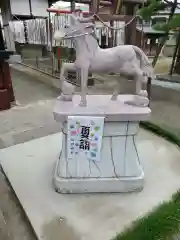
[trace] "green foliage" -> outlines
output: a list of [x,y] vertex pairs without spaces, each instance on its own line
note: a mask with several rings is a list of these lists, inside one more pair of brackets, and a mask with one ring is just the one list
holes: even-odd
[[[150,0],[149,5],[146,6],[138,10],[137,13],[139,15],[146,21],[151,19],[151,16],[156,15],[158,11],[163,10],[164,10],[168,7],[173,5],[173,2],[165,2],[162,0]],[[173,18],[167,23],[162,23],[153,25],[154,29],[159,30],[168,31],[174,29],[178,27],[180,27],[180,15],[174,15]]]
[[169,23],[170,24],[168,24],[170,29],[174,29],[178,27],[180,27],[180,15],[175,15]]
[[165,23],[159,23],[161,24],[157,23],[153,25],[153,27],[155,30],[164,31],[169,31],[170,29],[169,30],[169,25]]
[[154,27],[154,29],[159,30],[169,31],[170,30],[174,30],[180,27],[180,15],[175,15],[168,23],[156,24],[152,27]]
[[138,10],[137,13],[138,15],[143,16],[141,17],[145,20],[150,20],[151,16],[156,14],[158,11],[163,10],[167,7],[167,4],[166,4],[160,0],[151,0],[148,6],[145,7]]
[[180,147],[180,133],[176,130],[178,129],[175,129],[171,128],[166,125],[161,125],[161,126],[157,124],[151,123],[153,122],[143,121],[145,122],[141,122],[141,127],[143,127],[145,129],[149,130],[158,135],[164,138]]

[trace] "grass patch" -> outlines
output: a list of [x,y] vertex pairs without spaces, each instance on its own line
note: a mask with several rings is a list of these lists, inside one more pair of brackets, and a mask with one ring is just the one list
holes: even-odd
[[180,136],[178,130],[176,133],[172,130],[166,126],[160,126],[157,124],[155,124],[151,122],[141,122],[140,126],[144,128],[145,129],[149,130],[154,133],[160,136],[177,145],[180,147]]
[[144,217],[140,218],[133,222],[131,227],[126,229],[125,230],[125,231],[121,233],[114,238],[114,240],[159,240],[172,239],[172,236],[178,233],[180,225],[180,192],[178,191],[177,193],[173,195],[170,201],[162,203],[162,204],[150,212]]
[[[180,229],[180,191],[179,191],[173,195],[169,201],[164,202],[155,208],[145,216],[134,221],[130,227],[125,229],[122,233],[118,234],[113,240],[162,240],[173,239],[173,236],[179,233]],[[166,126],[160,126],[151,122],[141,122],[141,126],[145,129],[149,130],[158,135],[179,146],[180,146],[180,136],[179,132],[174,133],[173,131]]]

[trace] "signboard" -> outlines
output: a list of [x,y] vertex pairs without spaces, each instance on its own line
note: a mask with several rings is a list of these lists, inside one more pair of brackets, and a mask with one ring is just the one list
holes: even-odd
[[95,161],[99,161],[101,158],[101,149],[103,132],[104,124],[104,117],[97,117],[69,116],[68,119],[68,127],[67,148],[67,155],[69,159],[76,157],[80,154],[84,154],[84,157]]

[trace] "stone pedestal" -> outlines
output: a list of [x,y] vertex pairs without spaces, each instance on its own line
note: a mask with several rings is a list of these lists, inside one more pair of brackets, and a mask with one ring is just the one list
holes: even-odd
[[[120,95],[117,101],[111,101],[111,95],[87,95],[88,107],[79,107],[80,96],[75,95],[72,102],[57,101],[53,112],[55,120],[63,123],[63,137],[62,150],[56,165],[53,180],[55,188],[58,192],[63,193],[116,192],[128,192],[142,189],[144,185],[144,173],[141,166],[135,139],[139,129],[139,122],[142,120],[147,120],[151,112],[148,107],[129,106],[126,102],[131,102],[134,96],[130,95]],[[68,116],[104,116],[105,118],[103,138],[102,142],[101,157],[101,161],[94,162],[81,155],[75,159],[67,159],[66,147],[67,139],[67,120]]]

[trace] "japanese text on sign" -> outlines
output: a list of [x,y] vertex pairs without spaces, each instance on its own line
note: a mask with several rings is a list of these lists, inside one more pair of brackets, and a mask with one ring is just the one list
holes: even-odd
[[90,150],[90,144],[89,139],[90,127],[88,126],[81,126],[81,135],[79,147],[80,149],[89,150]]
[[104,123],[104,118],[102,117],[74,117],[72,116],[68,118],[68,131],[67,146],[68,146],[67,150],[68,158],[73,158],[77,156],[77,155],[81,153],[85,154],[88,159],[97,160],[101,159],[100,158],[101,146],[102,138]]

